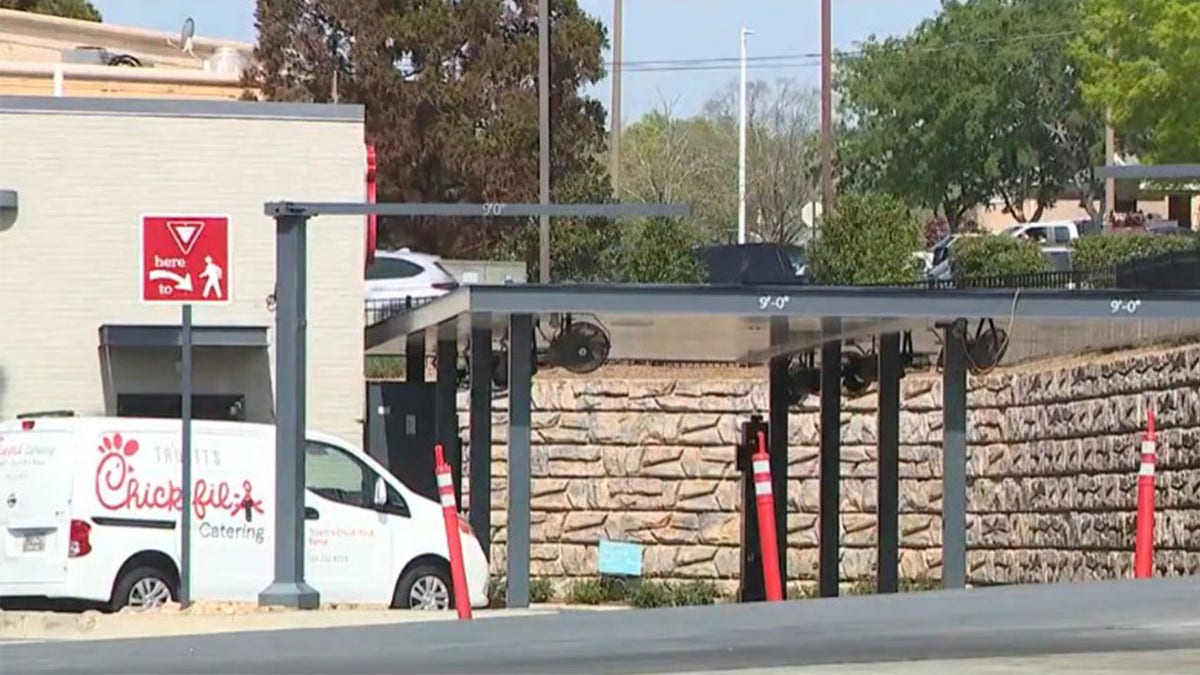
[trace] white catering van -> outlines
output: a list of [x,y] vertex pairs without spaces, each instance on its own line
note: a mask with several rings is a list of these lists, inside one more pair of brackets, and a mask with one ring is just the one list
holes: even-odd
[[[0,422],[0,597],[40,597],[101,602],[111,609],[154,606],[178,597],[181,495],[181,423],[175,419],[42,417]],[[306,441],[306,501],[305,578],[327,602],[384,603],[403,608],[447,609],[453,606],[442,505],[414,493],[370,457],[335,438],[310,432]],[[193,423],[193,462],[191,595],[196,600],[254,601],[273,579],[275,428],[271,425],[230,422],[197,421]],[[460,531],[471,605],[487,605],[488,565],[477,538],[460,516]]]

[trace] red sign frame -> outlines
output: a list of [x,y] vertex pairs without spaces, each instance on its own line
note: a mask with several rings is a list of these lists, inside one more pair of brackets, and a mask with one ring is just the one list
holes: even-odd
[[142,302],[156,304],[226,304],[231,302],[231,275],[230,218],[226,215],[175,215],[143,214],[139,224],[139,283]]

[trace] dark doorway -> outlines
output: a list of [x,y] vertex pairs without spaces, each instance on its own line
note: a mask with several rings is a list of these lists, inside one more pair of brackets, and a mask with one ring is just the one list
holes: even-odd
[[[364,430],[364,445],[367,452],[416,493],[435,501],[440,500],[436,480],[433,449],[438,438],[437,421],[439,417],[435,383],[417,382],[367,381],[367,412]],[[462,444],[457,435],[457,413],[452,411],[450,420],[453,437],[445,448],[446,460],[453,468],[452,475],[457,502],[461,503]]]
[[[117,416],[122,417],[136,417],[180,419],[182,398],[179,394],[118,394],[117,399]],[[192,395],[192,415],[194,419],[225,421],[245,421],[244,395]]]

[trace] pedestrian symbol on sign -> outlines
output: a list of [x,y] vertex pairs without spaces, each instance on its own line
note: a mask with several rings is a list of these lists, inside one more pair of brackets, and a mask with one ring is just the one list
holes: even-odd
[[206,280],[202,295],[205,298],[209,298],[211,294],[215,294],[217,299],[221,299],[221,281],[223,273],[221,267],[214,262],[211,256],[205,256],[205,268],[199,275],[199,277]]

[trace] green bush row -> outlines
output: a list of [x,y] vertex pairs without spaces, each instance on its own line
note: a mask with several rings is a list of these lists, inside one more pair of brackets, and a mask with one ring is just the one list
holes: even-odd
[[1124,262],[1135,259],[1149,257],[1172,251],[1196,250],[1200,245],[1200,239],[1192,235],[1166,235],[1141,232],[1093,234],[1074,241],[1074,265],[1077,269],[1094,270],[1105,270]]
[[[1018,275],[1042,272],[1049,269],[1049,263],[1037,243],[1004,236],[986,234],[963,239],[955,244],[952,256],[953,275],[958,278]],[[1103,271],[1130,260],[1155,256],[1167,252],[1200,249],[1200,238],[1188,234],[1166,235],[1143,232],[1114,233],[1086,235],[1073,242],[1073,267],[1078,270]]]
[[963,238],[954,244],[951,262],[953,277],[961,278],[1027,274],[1046,271],[1049,267],[1049,262],[1036,243],[1007,236],[991,235],[982,235]]
[[[705,581],[674,583],[642,579],[624,579],[606,576],[576,580],[566,588],[564,600],[567,604],[582,605],[626,604],[638,608],[646,608],[711,605],[723,596],[715,584]],[[534,578],[529,581],[530,601],[538,604],[552,602],[556,599],[555,586],[546,578]],[[921,577],[899,579],[899,592],[915,592],[941,589],[940,580]],[[490,591],[491,608],[504,608],[507,587],[505,579],[501,577],[493,581]],[[794,583],[788,587],[788,600],[813,598],[817,596],[815,584]],[[864,595],[875,594],[875,580],[859,580],[852,583],[843,591],[843,595]]]
[[[711,582],[698,581],[675,584],[650,580],[624,579],[609,577],[579,579],[567,587],[564,600],[567,604],[583,605],[626,604],[641,608],[699,605],[713,604],[720,596],[719,589]],[[555,590],[551,582],[544,578],[530,579],[530,601],[535,604],[555,601]],[[502,577],[494,580],[489,591],[491,608],[505,607],[507,587],[506,580]]]

